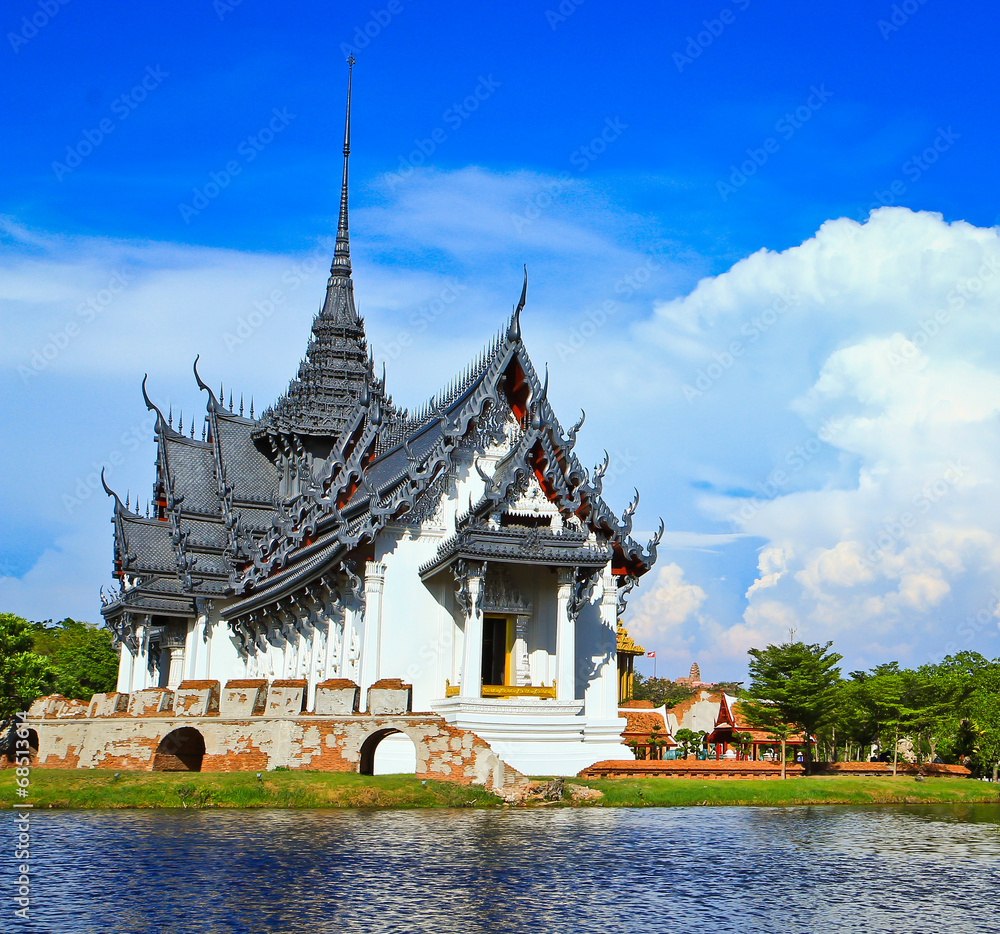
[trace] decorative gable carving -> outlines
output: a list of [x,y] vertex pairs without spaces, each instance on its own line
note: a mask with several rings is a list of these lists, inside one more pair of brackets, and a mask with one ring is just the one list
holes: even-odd
[[522,615],[527,615],[531,613],[531,603],[524,598],[513,584],[505,567],[501,564],[489,563],[487,567],[483,605],[483,611],[487,612]]

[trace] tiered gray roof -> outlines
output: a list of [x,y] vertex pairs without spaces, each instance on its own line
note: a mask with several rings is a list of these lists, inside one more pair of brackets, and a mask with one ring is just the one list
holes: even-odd
[[[456,561],[498,559],[580,567],[579,592],[585,592],[592,570],[608,564],[626,589],[654,563],[659,534],[643,549],[629,537],[637,498],[619,520],[600,495],[606,463],[589,473],[572,450],[582,421],[565,433],[547,400],[547,377],[541,382],[521,340],[520,316],[526,300],[527,276],[513,316],[475,361],[412,416],[395,408],[385,390],[385,376],[374,377],[362,320],[355,310],[348,238],[347,180],[350,128],[348,103],[338,237],[325,302],[314,323],[306,356],[284,396],[256,420],[228,409],[194,370],[198,386],[208,394],[204,440],[183,436],[143,393],[148,407],[156,413],[157,470],[153,516],[144,519],[115,497],[115,573],[123,586],[106,600],[103,612],[118,639],[134,639],[134,618],[140,615],[194,616],[198,599],[226,599],[226,616],[239,639],[249,639],[255,615],[331,574],[357,579],[354,571],[365,549],[389,522],[408,522],[435,505],[461,451],[482,450],[516,430],[509,451],[486,482],[486,492],[421,573],[434,574]],[[566,522],[561,532],[492,527],[487,517],[518,494],[532,476]],[[279,502],[279,470],[305,479]]]

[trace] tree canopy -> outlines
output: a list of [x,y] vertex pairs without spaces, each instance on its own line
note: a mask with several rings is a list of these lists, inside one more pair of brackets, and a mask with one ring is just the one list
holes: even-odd
[[836,666],[842,657],[831,650],[832,643],[814,646],[792,641],[749,651],[751,683],[741,698],[741,707],[750,722],[775,733],[790,725],[812,736],[829,759],[876,756],[896,764],[901,754],[919,763],[928,759],[964,763],[977,775],[994,775],[1000,761],[1000,659],[991,662],[976,652],[961,652],[935,663],[908,670],[895,661],[880,664],[867,671],[853,671],[844,679]]
[[56,679],[56,671],[49,661],[35,652],[31,625],[21,617],[4,612],[0,617],[0,720],[6,720],[16,713],[27,709],[35,698],[50,692]]
[[34,651],[49,661],[55,672],[54,691],[67,697],[89,700],[92,694],[113,691],[117,682],[118,656],[112,645],[110,632],[105,628],[67,618],[55,624],[50,620],[30,624]]
[[791,641],[777,645],[770,645],[763,649],[751,649],[749,670],[751,682],[741,701],[741,707],[751,722],[767,728],[793,725],[810,737],[835,718],[840,681],[840,669],[836,667],[842,656],[830,651],[832,643],[810,645]]

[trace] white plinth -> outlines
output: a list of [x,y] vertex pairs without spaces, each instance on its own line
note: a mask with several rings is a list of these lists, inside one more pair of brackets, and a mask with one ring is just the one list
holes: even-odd
[[592,719],[583,715],[584,700],[564,701],[527,698],[504,699],[459,697],[432,701],[431,707],[451,725],[474,732],[489,744],[504,762],[526,775],[572,776],[596,762],[608,759],[633,759],[632,751],[622,743],[620,734],[627,724],[624,718]]

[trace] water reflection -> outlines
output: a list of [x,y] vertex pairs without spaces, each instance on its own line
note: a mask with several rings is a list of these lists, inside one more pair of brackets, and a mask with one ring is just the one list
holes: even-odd
[[[923,930],[1000,932],[994,905],[1000,838],[1000,805],[958,809],[943,807],[842,807],[603,810],[366,812],[362,811],[166,811],[38,813],[34,823],[34,923],[17,929],[65,934],[171,934],[377,932],[608,932],[804,932],[895,931],[915,924]],[[10,860],[0,866],[0,883],[10,892]]]

